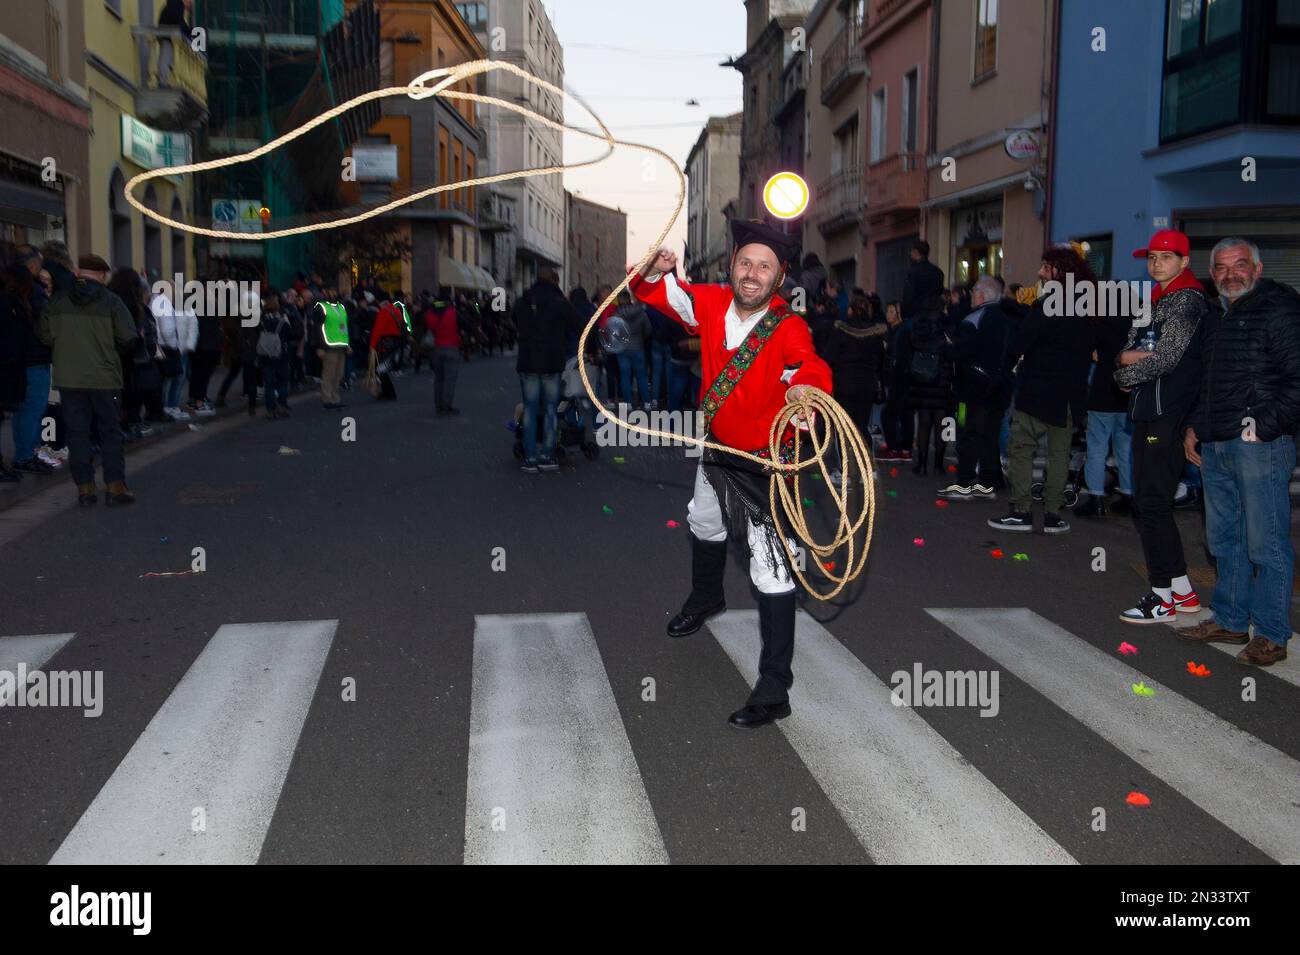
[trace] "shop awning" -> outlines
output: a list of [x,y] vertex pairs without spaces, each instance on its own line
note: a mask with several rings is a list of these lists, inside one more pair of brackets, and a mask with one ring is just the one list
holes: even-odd
[[438,262],[438,284],[459,289],[477,289],[479,280],[473,273],[470,266],[453,259],[446,255],[440,255]]

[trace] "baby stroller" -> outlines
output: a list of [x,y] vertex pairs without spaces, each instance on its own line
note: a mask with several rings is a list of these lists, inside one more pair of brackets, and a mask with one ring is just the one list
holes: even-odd
[[[600,449],[595,439],[594,420],[594,408],[584,388],[577,366],[578,359],[576,355],[568,360],[561,379],[561,397],[557,407],[557,436],[556,459],[559,464],[567,460],[566,448],[580,448],[583,455],[590,461],[599,457]],[[523,445],[523,402],[516,404],[513,430],[515,437],[513,452],[516,459],[523,462],[525,455]],[[599,366],[588,360],[586,368],[589,379],[596,380],[599,374]],[[540,415],[537,422],[538,438],[541,439],[544,422]]]

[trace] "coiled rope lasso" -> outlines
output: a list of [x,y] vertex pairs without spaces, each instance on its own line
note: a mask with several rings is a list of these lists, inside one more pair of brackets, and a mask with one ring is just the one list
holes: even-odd
[[[681,212],[687,194],[685,173],[669,155],[656,147],[618,140],[582,99],[504,60],[480,60],[424,72],[404,86],[389,87],[362,94],[335,107],[291,131],[247,153],[202,162],[148,170],[131,178],[124,186],[124,198],[142,214],[158,222],[195,235],[244,241],[262,241],[353,225],[442,192],[528,177],[554,174],[603,162],[617,146],[639,150],[664,160],[679,178],[678,196],[671,217],[638,262],[600,304],[580,336],[578,355],[585,355],[586,343],[601,314],[628,286],[632,278],[655,257]],[[603,142],[607,149],[596,158],[554,166],[523,169],[432,186],[353,215],[270,231],[247,233],[208,229],[172,219],[144,206],[132,193],[140,185],[154,178],[204,172],[252,161],[296,139],[324,123],[364,103],[393,96],[405,96],[416,100],[439,96],[488,104],[524,115],[548,127]],[[820,600],[830,600],[862,572],[868,555],[874,526],[875,492],[872,462],[863,438],[846,411],[827,393],[808,386],[799,400],[787,403],[770,426],[770,459],[691,435],[670,433],[624,421],[601,402],[588,378],[584,360],[577,363],[583,383],[596,409],[628,431],[716,450],[762,465],[770,472],[769,507],[792,570],[810,594]],[[518,103],[448,87],[491,70],[504,70],[558,96],[561,102],[572,99],[592,118],[600,133],[561,123]],[[838,511],[836,531],[830,540],[818,543],[807,523],[803,502],[801,473],[817,464]],[[816,559],[832,588],[823,594],[810,584],[788,539],[792,533]],[[805,431],[795,427],[796,459],[788,464],[779,461],[779,444],[791,423],[813,421],[816,416],[823,425]],[[842,477],[837,487],[830,479],[825,457],[832,447],[837,452]],[[861,507],[850,515],[850,483],[862,487]],[[830,559],[842,549],[847,550],[842,570]],[[805,439],[812,444],[813,454],[800,461]],[[865,525],[866,532],[859,550],[856,537]]]

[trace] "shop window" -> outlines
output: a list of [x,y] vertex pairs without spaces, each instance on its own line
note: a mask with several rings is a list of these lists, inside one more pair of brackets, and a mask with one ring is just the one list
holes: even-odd
[[1113,234],[1106,234],[1098,236],[1083,237],[1076,240],[1082,245],[1085,259],[1098,279],[1105,280],[1111,280],[1114,260],[1113,255]]

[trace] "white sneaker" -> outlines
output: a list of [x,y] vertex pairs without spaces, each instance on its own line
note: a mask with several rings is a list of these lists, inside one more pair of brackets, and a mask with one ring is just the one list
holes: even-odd
[[940,498],[948,500],[968,500],[972,498],[973,494],[973,488],[969,486],[965,486],[955,483],[938,489],[937,494]]
[[69,451],[66,446],[57,450],[52,448],[48,445],[43,445],[38,449],[38,453],[44,456],[61,461],[66,461],[69,455]]
[[209,402],[203,402],[202,404],[195,406],[194,414],[201,417],[208,417],[215,416],[216,412],[215,408]]
[[56,456],[48,447],[44,446],[37,449],[36,454],[37,459],[54,469],[61,468],[64,464],[64,460],[60,457]]
[[189,414],[178,407],[163,409],[168,418],[174,421],[188,421],[192,419]]

